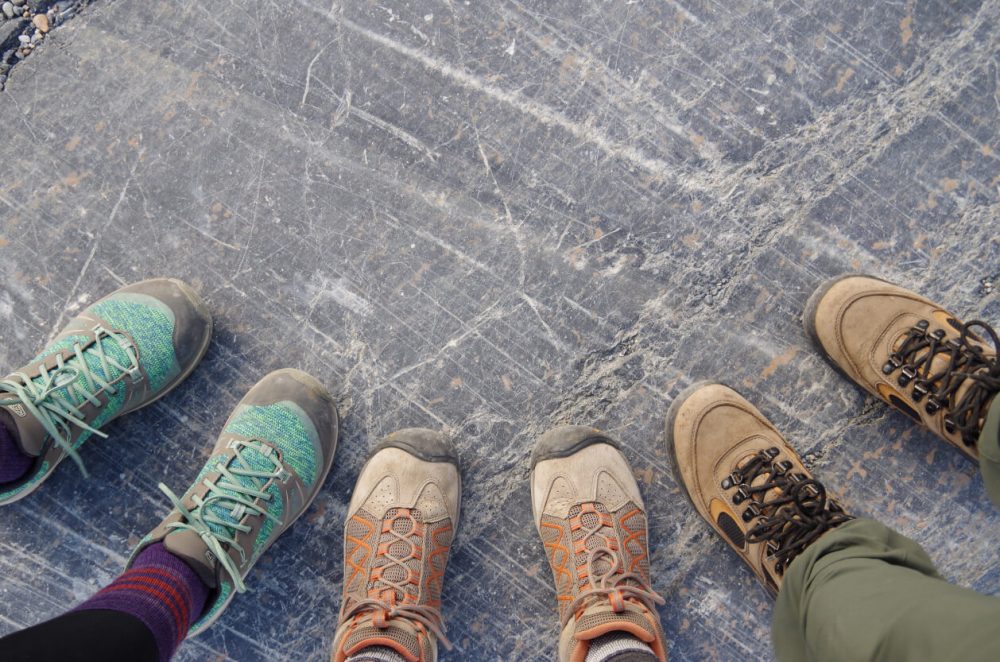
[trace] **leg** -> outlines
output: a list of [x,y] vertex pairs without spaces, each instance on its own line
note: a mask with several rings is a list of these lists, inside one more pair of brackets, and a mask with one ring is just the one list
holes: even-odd
[[980,466],[986,491],[995,506],[1000,507],[1000,398],[995,398],[991,406],[977,445],[980,452]]
[[879,660],[987,662],[1000,659],[1000,601],[947,583],[938,575],[930,559],[918,544],[874,521],[861,519],[840,526],[807,549],[788,569],[776,603],[772,624],[772,639],[779,661],[844,662]]
[[138,556],[130,569],[79,607],[57,618],[0,639],[0,660],[30,660],[39,662],[141,660],[168,661],[186,635],[190,626],[203,611],[209,590],[186,563],[169,552],[161,544],[149,547]]
[[110,610],[74,611],[46,622],[12,634],[0,640],[0,658],[9,662],[158,662],[159,656],[152,633],[138,618],[122,612]]

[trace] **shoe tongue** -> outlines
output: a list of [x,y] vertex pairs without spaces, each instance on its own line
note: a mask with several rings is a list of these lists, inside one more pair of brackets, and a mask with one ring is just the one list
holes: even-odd
[[363,624],[354,629],[349,638],[346,652],[349,658],[354,656],[365,649],[373,647],[387,647],[393,649],[407,660],[422,660],[423,653],[416,630],[406,622],[399,619],[390,620],[384,628],[376,628],[370,619]]
[[165,548],[171,553],[181,559],[192,568],[199,577],[208,587],[213,589],[218,586],[218,561],[197,533],[188,529],[182,529],[169,533],[163,540]]
[[632,603],[626,603],[624,611],[615,612],[609,604],[602,604],[598,603],[586,609],[576,620],[574,638],[578,640],[588,641],[612,632],[624,632],[632,635],[646,643],[653,643],[656,639],[656,635],[652,628],[651,622],[644,609]]
[[44,449],[44,444],[47,433],[40,423],[27,409],[23,404],[16,403],[11,405],[0,406],[0,421],[12,434],[16,443],[23,453],[32,457],[37,457],[41,455]]

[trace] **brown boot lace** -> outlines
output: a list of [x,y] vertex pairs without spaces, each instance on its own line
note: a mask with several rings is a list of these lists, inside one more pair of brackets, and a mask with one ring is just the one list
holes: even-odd
[[[747,531],[746,540],[751,543],[767,542],[767,555],[776,559],[775,571],[780,575],[804,549],[826,532],[852,519],[836,501],[828,498],[824,486],[806,474],[792,471],[794,465],[789,461],[776,461],[780,450],[776,447],[771,447],[758,453],[723,480],[721,485],[724,490],[736,489],[731,498],[734,505],[746,504],[742,514],[743,521],[747,523],[757,520],[756,524]],[[774,497],[768,498],[768,493],[773,490],[778,491]],[[763,481],[755,482],[763,476]]]
[[[883,369],[883,374],[890,375],[899,371],[898,384],[903,387],[911,387],[914,401],[919,402],[926,397],[925,411],[932,415],[945,408],[944,427],[950,434],[960,430],[964,445],[974,447],[981,432],[982,421],[993,398],[1000,390],[1000,363],[995,356],[989,358],[980,345],[971,343],[970,339],[982,342],[970,329],[977,327],[981,328],[992,341],[994,350],[1000,348],[1000,340],[993,328],[984,322],[975,320],[962,325],[960,338],[946,339],[946,332],[941,329],[930,331],[928,320],[921,320],[910,329],[901,346],[891,354]],[[939,354],[947,358],[947,365],[932,374],[934,360]],[[958,392],[968,380],[974,383],[957,399]]]

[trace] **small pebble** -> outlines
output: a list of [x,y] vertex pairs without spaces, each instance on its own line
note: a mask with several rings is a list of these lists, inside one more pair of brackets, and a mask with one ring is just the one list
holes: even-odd
[[11,0],[12,4],[19,7],[24,6],[27,2],[27,0]]
[[0,9],[3,13],[6,18],[11,19],[14,17],[14,5],[9,1],[7,1],[0,5]]
[[49,32],[50,28],[49,18],[44,14],[38,14],[33,17],[32,21],[35,26],[41,33],[45,33]]
[[31,39],[29,36],[25,35],[20,35],[19,34],[18,39],[22,44],[25,44],[30,43]]

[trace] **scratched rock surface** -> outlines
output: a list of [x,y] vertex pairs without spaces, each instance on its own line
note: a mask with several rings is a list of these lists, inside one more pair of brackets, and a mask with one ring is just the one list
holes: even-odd
[[739,387],[781,427],[854,511],[881,519],[925,545],[947,579],[989,594],[1000,594],[1000,517],[988,504],[975,466],[844,381],[811,349],[798,320],[807,296],[823,279],[848,271],[871,271],[945,301],[959,314],[998,322],[998,48],[1000,0],[925,0],[874,4],[842,0],[500,1],[333,2],[326,0],[149,3],[109,0],[93,4],[14,70],[0,101],[0,363],[12,369],[32,355],[68,314],[124,282],[163,274],[184,278],[200,291],[214,311],[218,332],[203,365],[170,397],[107,428],[112,438],[85,447],[89,481],[67,464],[32,498],[4,509],[0,521],[0,634],[55,616],[115,576],[132,546],[168,509],[156,483],[182,489],[195,475],[230,409],[257,378],[282,365],[308,370],[337,392],[344,421],[335,468],[313,509],[260,561],[242,594],[212,630],[183,644],[180,660],[323,660],[340,605],[342,521],[351,487],[370,446],[392,429],[420,424],[452,433],[463,458],[466,506],[446,584],[444,611],[455,648],[443,660],[548,660],[555,652],[557,629],[553,588],[530,515],[527,456],[537,435],[555,423],[599,424],[621,439],[651,509],[654,586],[668,601],[661,611],[673,661],[769,659],[770,599],[687,505],[661,440],[663,414],[675,395],[694,380],[719,379]]

